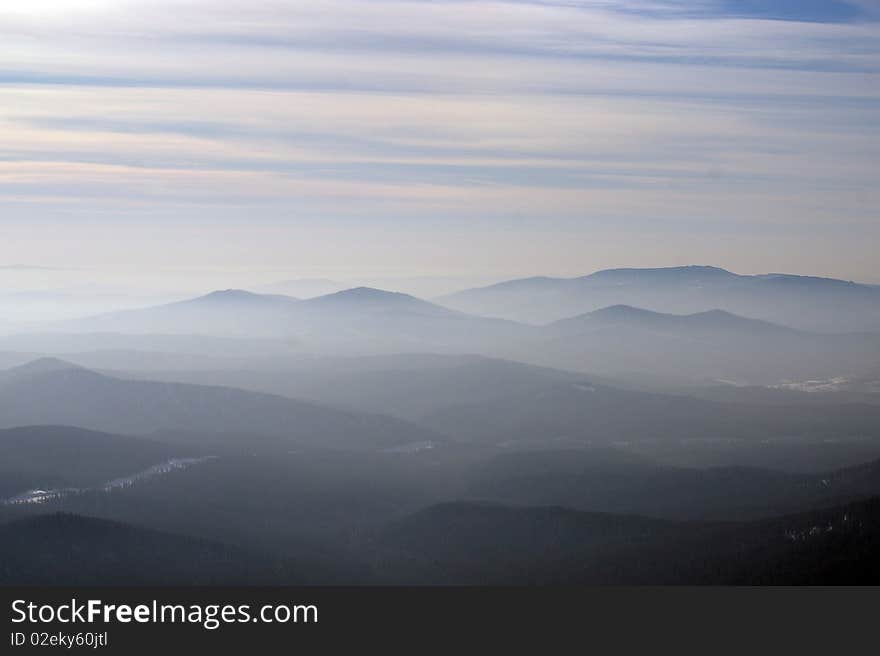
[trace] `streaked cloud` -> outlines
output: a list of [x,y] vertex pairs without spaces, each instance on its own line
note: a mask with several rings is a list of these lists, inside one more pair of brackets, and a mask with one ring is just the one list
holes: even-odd
[[[712,240],[763,244],[714,262],[740,269],[763,268],[768,255],[783,259],[777,266],[855,277],[876,277],[866,260],[867,237],[880,237],[876,213],[880,154],[880,25],[874,2],[710,2],[331,0],[312,1],[98,0],[34,0],[0,8],[0,198],[6,208],[0,221],[24,241],[0,249],[0,258],[38,260],[41,243],[22,226],[47,223],[73,237],[95,221],[119,241],[148,230],[178,235],[175,252],[195,263],[209,260],[200,249],[224,247],[219,226],[243,224],[291,243],[321,235],[311,254],[333,259],[342,233],[367,246],[377,234],[416,250],[415,263],[438,258],[465,230],[481,241],[478,253],[462,248],[453,265],[470,271],[573,272],[616,263],[603,260],[629,251],[634,264],[701,260],[722,252]],[[103,242],[84,245],[63,264],[124,261]],[[237,265],[285,259],[276,246],[249,240],[254,249],[231,255]],[[368,270],[388,255],[376,246],[345,257]],[[645,234],[678,236],[688,248],[670,248],[665,238],[646,245]],[[806,249],[792,254],[780,246],[796,235]],[[140,260],[168,262],[141,242]],[[816,250],[830,244],[844,253],[836,262]],[[568,247],[597,239],[607,244],[579,252]],[[517,232],[523,239],[498,239],[501,230]]]

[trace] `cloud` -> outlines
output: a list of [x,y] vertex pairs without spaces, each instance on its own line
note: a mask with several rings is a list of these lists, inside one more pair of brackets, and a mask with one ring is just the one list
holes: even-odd
[[[760,240],[760,222],[816,233],[837,222],[867,230],[876,225],[877,162],[880,157],[880,25],[871,18],[875,3],[807,3],[552,1],[251,0],[64,1],[8,2],[0,11],[0,197],[6,208],[1,225],[48,219],[71,235],[84,217],[131,227],[166,220],[194,225],[208,220],[286,225],[292,238],[319,225],[337,225],[362,233],[429,228],[434,236],[470,225],[525,226],[552,239],[553,231],[615,231],[621,240],[634,239],[640,230],[708,226],[721,233],[747,231]],[[510,260],[487,242],[492,257]]]

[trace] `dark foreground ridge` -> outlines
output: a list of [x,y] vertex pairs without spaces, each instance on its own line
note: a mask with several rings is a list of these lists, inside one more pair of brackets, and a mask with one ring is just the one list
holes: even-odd
[[353,544],[348,563],[338,559],[334,566],[300,557],[273,557],[216,542],[144,529],[125,524],[60,513],[20,519],[0,525],[0,585],[211,585],[234,584],[272,585],[345,583],[456,585],[880,585],[880,497],[822,510],[751,522],[680,522],[635,516],[573,511],[558,507],[513,507],[482,503],[455,502],[434,506],[395,522],[375,534],[364,535]]

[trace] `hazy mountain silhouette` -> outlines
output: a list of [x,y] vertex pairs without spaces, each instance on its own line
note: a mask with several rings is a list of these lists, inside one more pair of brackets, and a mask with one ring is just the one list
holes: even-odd
[[[519,585],[645,584],[826,585],[876,584],[880,579],[876,551],[880,544],[880,499],[874,498],[822,509],[749,522],[670,521],[623,514],[583,512],[557,507],[520,507],[461,502],[437,504],[396,521],[357,541],[357,557],[372,569],[371,582],[388,584]],[[180,585],[332,583],[342,575],[352,577],[348,562],[327,562],[307,552],[278,557],[213,541],[80,516],[56,513],[0,523],[0,585]]]
[[358,287],[311,299],[303,302],[298,309],[302,310],[307,309],[313,311],[317,309],[347,312],[392,313],[398,313],[446,317],[464,315],[404,293],[387,291],[366,287]]
[[687,397],[617,389],[585,382],[558,384],[538,394],[520,394],[493,401],[452,406],[431,414],[423,420],[424,424],[459,439],[495,444],[512,443],[558,445],[585,443],[608,444],[618,441],[633,441],[703,439],[758,439],[784,436],[803,439],[858,437],[880,437],[880,406],[863,404],[790,406],[721,403]]
[[462,311],[541,324],[614,305],[624,304],[661,312],[688,314],[719,308],[737,314],[814,331],[880,331],[880,289],[874,286],[833,279],[782,274],[740,275],[716,267],[689,266],[654,269],[611,269],[576,278],[526,278],[460,292],[439,299],[442,304]]
[[253,449],[236,454],[228,452],[188,468],[141,481],[110,493],[96,492],[70,496],[17,511],[33,513],[63,511],[131,523],[173,533],[190,535],[282,555],[318,551],[332,560],[342,555],[353,537],[370,528],[451,497],[456,467],[447,463],[446,448],[439,448],[410,454],[381,451],[339,451],[300,449],[270,452]]
[[[774,274],[744,277],[712,266],[615,270],[569,280],[536,277],[454,295],[449,307],[401,293],[359,286],[305,299],[229,289],[178,302],[45,325],[48,332],[0,336],[0,434],[0,502],[36,489],[65,491],[0,504],[0,582],[68,582],[583,583],[872,582],[880,578],[873,553],[880,544],[880,505],[867,500],[880,490],[880,380],[880,331],[821,333],[874,327],[880,288],[835,280]],[[493,316],[496,307],[511,316],[539,319],[536,326]],[[154,467],[177,457],[197,457],[183,466]]]
[[[827,389],[815,387],[811,389],[806,388],[811,382],[781,384],[776,386],[743,385],[739,386],[726,384],[708,385],[672,386],[668,388],[669,393],[732,403],[754,403],[776,405],[830,404],[863,403],[880,404],[880,387],[860,377],[849,379],[831,379],[827,381]],[[824,381],[813,381],[820,385]]]
[[43,357],[14,367],[5,372],[6,378],[24,377],[35,375],[70,372],[83,369],[82,367],[58,358],[50,357]]
[[[0,376],[0,426],[61,424],[119,433],[143,434],[158,431],[186,431],[219,435],[229,434],[250,435],[254,441],[261,435],[276,436],[293,444],[330,448],[346,447],[368,449],[436,439],[436,435],[397,419],[363,413],[340,411],[282,397],[221,387],[124,380],[103,375],[56,360],[43,360],[3,372]],[[239,448],[249,448],[244,442]]]
[[[763,321],[741,317],[716,308],[682,317],[619,305],[565,319],[540,328],[502,319],[485,318],[451,310],[406,294],[361,287],[301,301],[292,298],[226,290],[187,301],[133,311],[127,311],[64,324],[65,329],[126,332],[140,336],[129,339],[129,350],[161,350],[162,340],[178,339],[167,351],[178,352],[186,348],[182,336],[201,334],[217,339],[237,337],[243,341],[196,345],[187,353],[218,353],[227,357],[247,357],[257,352],[269,355],[300,353],[343,355],[366,355],[404,353],[475,353],[612,376],[629,376],[639,372],[648,379],[677,379],[677,383],[733,380],[740,384],[774,384],[783,380],[858,375],[870,355],[880,350],[880,335],[867,334],[823,336],[795,331]],[[10,344],[33,352],[40,343],[52,343],[48,337],[0,338],[0,347]],[[695,275],[684,269],[654,272],[662,280],[690,280]],[[98,334],[89,339],[79,338],[86,350],[105,350]],[[74,345],[77,340],[54,338],[57,346]],[[737,277],[724,271],[722,278]]]
[[580,512],[556,507],[527,508],[468,503],[449,503],[429,508],[398,522],[383,533],[380,544],[385,548],[377,560],[380,571],[398,582],[430,584],[496,584],[539,585],[620,584],[819,584],[876,584],[880,579],[876,550],[880,545],[880,500],[875,498],[831,508],[752,522],[678,522],[627,515]]
[[482,318],[451,310],[406,294],[361,287],[307,300],[298,304],[289,331],[304,343],[318,350],[336,354],[352,352],[362,354],[406,352],[470,352],[490,347],[497,343],[518,340],[532,333],[529,328],[509,321]]
[[346,407],[396,416],[412,420],[444,407],[463,403],[494,400],[517,393],[538,392],[561,382],[582,380],[582,374],[473,355],[415,354],[354,357],[323,357],[280,359],[248,367],[181,371],[131,372],[125,375],[196,384],[215,384],[287,396],[339,407]]
[[575,317],[560,320],[550,325],[551,332],[561,335],[579,333],[592,325],[607,325],[621,327],[634,327],[651,330],[698,332],[703,331],[710,332],[721,331],[748,333],[757,336],[793,336],[799,331],[765,321],[742,317],[723,310],[715,309],[687,315],[680,315],[661,313],[625,305],[614,305]]
[[193,585],[302,583],[305,579],[286,563],[238,548],[196,538],[165,533],[115,522],[66,514],[50,515],[21,519],[0,525],[0,585],[102,586],[107,585]]
[[66,426],[30,426],[0,431],[0,499],[11,497],[32,489],[83,488],[97,486],[119,477],[136,473],[174,457],[188,454],[184,449],[148,439],[102,433]]
[[521,358],[553,366],[572,368],[607,375],[639,376],[646,379],[710,382],[725,380],[745,384],[773,384],[785,379],[793,380],[857,374],[865,365],[866,359],[880,350],[880,334],[818,334],[799,331],[764,321],[746,318],[718,309],[687,315],[676,315],[617,305],[552,323],[543,330],[543,342],[526,345],[519,352]]
[[198,334],[259,337],[274,336],[279,333],[278,324],[286,324],[290,312],[299,300],[288,296],[257,294],[241,290],[230,289],[211,293],[197,298],[148,308],[121,311],[63,323],[64,327],[78,331],[101,332],[116,332]]
[[766,517],[837,504],[847,500],[880,495],[880,461],[827,472],[794,474],[753,467],[719,467],[697,468],[673,467],[615,449],[594,449],[518,452],[501,454],[475,465],[467,475],[469,497],[515,505],[558,506],[583,510],[633,514],[676,519],[738,519]]
[[531,334],[530,328],[508,321],[471,316],[405,294],[361,287],[301,301],[289,297],[264,295],[234,290],[215,292],[199,298],[172,304],[99,316],[62,324],[64,329],[89,332],[106,331],[137,333],[207,334],[215,336],[260,337],[287,340],[307,350],[362,353],[436,350],[443,351],[471,350],[503,340],[510,341]]
[[[200,359],[204,362],[205,357],[225,360],[227,365],[232,358],[251,358],[272,357],[296,353],[296,344],[291,340],[264,338],[228,337],[207,334],[179,333],[160,334],[97,332],[72,333],[68,332],[41,332],[0,335],[0,348],[6,361],[25,362],[21,354],[31,354],[34,360],[36,354],[50,354],[69,359],[90,357],[107,358],[109,352],[116,351],[122,354],[157,354],[161,357],[172,355],[185,366],[187,360]],[[120,363],[114,364],[105,361],[96,366],[120,369]],[[218,367],[216,360],[211,366]]]

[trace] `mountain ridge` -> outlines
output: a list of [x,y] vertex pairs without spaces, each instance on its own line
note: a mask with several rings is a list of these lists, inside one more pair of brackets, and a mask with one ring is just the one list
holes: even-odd
[[567,278],[523,278],[465,290],[436,299],[441,304],[463,312],[510,319],[539,325],[578,315],[611,305],[623,304],[666,313],[690,314],[716,308],[740,315],[814,332],[880,332],[880,290],[875,286],[838,279],[788,274],[740,274],[712,266],[694,265],[685,267],[606,269],[582,276]]
[[0,375],[0,427],[35,425],[64,425],[117,434],[143,435],[164,431],[184,431],[210,433],[218,436],[214,443],[246,449],[250,444],[230,442],[222,437],[232,434],[272,437],[262,441],[252,438],[252,446],[283,448],[285,444],[331,449],[335,448],[374,449],[442,439],[440,435],[404,421],[379,414],[338,409],[276,395],[218,386],[122,379],[102,374],[80,367],[59,370],[51,369],[28,374],[7,371]]
[[652,325],[662,323],[671,327],[687,327],[728,328],[732,329],[741,328],[761,329],[793,334],[801,332],[772,322],[746,317],[718,308],[687,314],[677,314],[654,311],[623,304],[617,304],[551,323],[548,327],[571,325],[581,322],[594,321],[609,323],[630,323],[639,322]]

